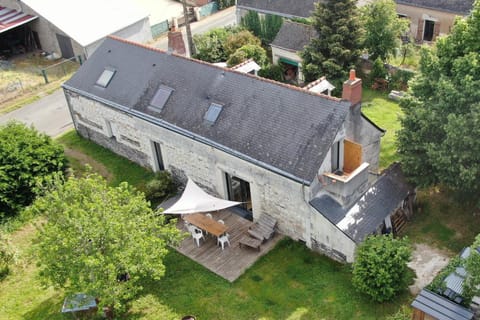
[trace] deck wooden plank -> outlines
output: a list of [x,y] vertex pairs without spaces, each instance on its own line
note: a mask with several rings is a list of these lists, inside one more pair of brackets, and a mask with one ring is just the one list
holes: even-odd
[[[181,253],[204,266],[209,270],[229,281],[233,282],[244,273],[246,269],[253,265],[256,260],[270,251],[283,236],[277,233],[273,238],[261,245],[259,252],[250,248],[241,248],[239,244],[240,239],[247,233],[248,229],[252,224],[252,222],[243,218],[228,210],[222,210],[212,214],[215,220],[221,219],[225,221],[225,224],[228,228],[230,247],[228,246],[222,251],[221,247],[217,245],[217,238],[212,235],[207,236],[205,241],[201,240],[201,244],[199,248],[190,236],[184,239],[180,245],[176,250]],[[177,227],[186,232],[183,222],[180,218]]]

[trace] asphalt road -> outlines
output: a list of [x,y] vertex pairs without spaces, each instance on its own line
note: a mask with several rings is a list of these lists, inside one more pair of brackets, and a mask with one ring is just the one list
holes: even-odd
[[60,89],[49,95],[48,95],[35,102],[4,115],[0,116],[0,124],[3,124],[11,120],[16,120],[26,124],[29,126],[33,125],[36,129],[53,137],[57,136],[73,127],[72,121],[62,89]]

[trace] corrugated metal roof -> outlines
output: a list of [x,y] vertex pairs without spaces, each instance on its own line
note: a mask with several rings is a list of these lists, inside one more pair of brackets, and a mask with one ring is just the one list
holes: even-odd
[[2,33],[22,25],[36,19],[38,16],[32,16],[16,10],[5,7],[0,6],[0,33]]
[[83,0],[79,2],[71,0],[23,0],[22,2],[31,8],[46,20],[53,24],[71,38],[77,42],[82,46],[87,46],[111,34],[113,34],[135,23],[148,17],[148,12],[133,1],[129,0]]
[[456,272],[452,272],[444,279],[446,287],[450,289],[456,293],[461,295],[463,292],[463,287],[464,277],[460,276]]
[[410,306],[422,311],[438,320],[469,320],[473,319],[473,312],[451,301],[428,290],[424,289],[420,293],[415,299]]

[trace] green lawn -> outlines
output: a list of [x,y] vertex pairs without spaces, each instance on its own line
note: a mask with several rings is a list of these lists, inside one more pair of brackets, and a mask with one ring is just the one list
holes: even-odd
[[398,103],[388,99],[387,94],[378,91],[374,91],[364,87],[363,93],[362,112],[370,119],[380,127],[386,130],[385,136],[381,138],[380,168],[382,169],[386,168],[393,162],[399,160],[396,151],[395,140],[396,142],[396,131],[400,129],[399,115],[400,117],[402,115],[402,111]]
[[[145,279],[144,292],[133,302],[127,319],[177,319],[186,314],[195,314],[199,320],[212,319],[273,319],[291,320],[310,319],[383,319],[407,303],[410,298],[409,293],[404,293],[391,304],[378,304],[370,302],[366,297],[354,291],[350,281],[351,276],[349,266],[342,265],[311,251],[302,245],[289,240],[284,240],[271,252],[262,258],[234,283],[230,283],[207,270],[193,261],[174,251],[169,254],[165,261],[167,272],[164,278],[157,282]],[[59,313],[64,296],[62,292],[40,286],[34,253],[28,249],[35,240],[35,229],[30,225],[27,225],[11,234],[12,239],[19,253],[19,263],[13,268],[13,272],[0,283],[0,312],[2,319],[70,319]],[[70,132],[58,140],[73,150],[69,159],[81,172],[83,161],[92,161],[92,169],[98,169],[114,183],[124,180],[140,185],[151,176],[150,172]]]

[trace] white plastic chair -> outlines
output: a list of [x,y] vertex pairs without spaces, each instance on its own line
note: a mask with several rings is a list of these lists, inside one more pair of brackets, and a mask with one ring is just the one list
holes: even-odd
[[207,217],[211,219],[213,219],[213,218],[212,214],[208,213],[207,212],[206,217]]
[[225,224],[224,220],[220,219],[219,218],[218,222],[224,225],[225,225]]
[[205,242],[205,238],[203,234],[202,230],[199,229],[193,226],[193,231],[191,231],[192,239],[193,237],[194,242],[196,242],[198,248],[200,245],[200,239],[202,239],[203,238]]
[[224,235],[223,235],[217,238],[217,245],[220,244],[222,248],[222,252],[224,250],[225,244],[228,244],[230,247],[229,236],[230,235],[226,234]]

